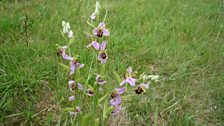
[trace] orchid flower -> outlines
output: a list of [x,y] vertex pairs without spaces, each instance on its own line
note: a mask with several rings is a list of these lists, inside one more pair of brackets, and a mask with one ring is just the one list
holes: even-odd
[[96,81],[99,85],[103,85],[108,82],[104,80],[102,80],[100,75],[97,75],[96,77]]
[[[68,86],[71,92],[72,92],[72,96],[69,97],[69,101],[74,101],[75,100],[75,96],[76,82],[73,80],[72,80],[68,82]],[[83,90],[83,86],[79,83],[78,84],[78,89]]]
[[65,60],[72,60],[73,58],[69,56],[65,53],[65,51],[67,47],[68,46],[64,46],[59,48],[58,47],[57,54],[57,55],[61,55]]
[[143,83],[139,84],[137,89],[135,90],[136,94],[140,94],[146,91],[147,88],[148,90],[149,86],[149,82],[145,84]]
[[87,95],[90,96],[94,96],[94,92],[90,89],[87,89]]
[[115,96],[116,97],[110,100],[110,104],[115,107],[119,106],[121,103],[121,96],[118,94]]
[[69,60],[70,62],[70,71],[71,71],[69,75],[72,75],[75,71],[77,68],[81,68],[84,67],[84,64],[78,63],[80,62],[76,61],[78,60],[73,57],[69,56],[65,53],[65,51],[67,47],[68,46],[65,46],[61,47],[57,53],[57,54],[61,54],[62,56],[65,60]]
[[112,98],[110,102],[111,105],[115,107],[119,105],[120,105],[121,101],[121,99],[120,95],[124,93],[126,89],[123,87],[121,88],[116,88],[114,92],[112,92],[111,96]]
[[132,76],[132,67],[129,67],[127,70],[127,75],[126,73],[125,78],[120,84],[120,86],[125,85],[123,84],[128,83],[132,86],[135,86],[135,83],[137,79],[134,79]]
[[70,27],[70,26],[69,22],[62,21],[63,33],[68,35],[68,38],[73,38],[73,33]]
[[99,13],[100,5],[98,1],[96,1],[96,5],[95,10],[91,15],[91,17],[90,15],[91,20],[95,20],[97,15],[99,15]]
[[[72,80],[68,82],[68,86],[71,92],[74,92],[76,87],[77,86],[75,81],[73,80]],[[83,90],[83,86],[79,83],[78,84],[78,88],[79,90]]]
[[108,58],[108,56],[105,49],[106,47],[106,41],[103,41],[99,48],[101,50],[98,55],[98,59],[102,64],[106,63],[106,62]]
[[125,88],[123,87],[121,88],[116,88],[115,91],[111,94],[112,100],[111,98],[110,103],[114,108],[114,112],[113,110],[112,115],[116,115],[117,114],[122,110],[124,109],[120,107],[121,101],[121,96],[120,95],[125,92]]
[[100,23],[97,28],[94,29],[93,32],[94,35],[100,37],[105,36],[109,36],[110,34],[110,33],[105,27],[105,23],[104,22],[100,22]]
[[77,68],[83,68],[84,66],[84,64],[79,63],[77,60],[73,59],[72,61],[71,59],[70,66],[70,75],[69,73],[70,77],[73,73],[74,75],[74,71],[75,72]]
[[76,116],[77,114],[81,112],[81,110],[79,106],[76,106],[76,109],[74,111],[70,111],[70,115],[72,116]]

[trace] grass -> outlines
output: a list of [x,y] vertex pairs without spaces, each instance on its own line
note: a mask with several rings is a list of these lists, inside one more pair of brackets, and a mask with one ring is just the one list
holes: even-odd
[[[119,123],[122,125],[224,125],[224,85],[224,39],[223,24],[224,18],[223,1],[203,0],[165,0],[161,1],[155,0],[115,0],[111,1],[107,0],[103,0],[99,2],[108,9],[108,16],[106,20],[107,26],[111,32],[108,48],[109,60],[106,69],[107,80],[111,83],[111,88],[119,83],[113,79],[117,78],[112,71],[116,71],[121,77],[127,67],[131,66],[140,73],[144,72],[152,74],[155,73],[163,77],[162,84],[150,86],[150,91],[145,95],[133,97],[125,101],[126,108],[122,116],[118,118],[110,118],[108,125],[116,125]],[[46,1],[42,0],[19,1],[13,0],[10,1],[0,0],[0,65],[0,95],[1,99],[0,104],[0,115],[1,125],[75,125],[67,112],[61,110],[70,105],[67,99],[69,93],[66,86],[67,82],[67,70],[63,69],[57,64],[63,62],[56,56],[56,44],[64,45],[66,41],[61,35],[61,20],[69,21],[74,32],[75,36],[75,43],[71,46],[76,51],[71,54],[79,53],[81,60],[86,66],[90,66],[91,62],[91,52],[83,49],[90,41],[82,31],[91,31],[86,22],[93,10],[95,1],[50,0]],[[83,73],[88,73],[88,67],[82,70]],[[25,22],[25,14],[28,18],[26,26]],[[98,69],[94,69],[90,73],[95,73]],[[85,79],[88,74],[83,74]],[[27,48],[26,40],[29,44]]]

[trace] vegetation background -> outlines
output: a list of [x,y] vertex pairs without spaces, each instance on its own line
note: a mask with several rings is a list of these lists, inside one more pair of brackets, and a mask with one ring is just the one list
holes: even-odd
[[[111,33],[109,40],[108,51],[109,56],[108,65],[106,65],[108,80],[115,83],[114,80],[115,76],[113,71],[115,71],[121,76],[127,67],[131,66],[139,72],[153,73],[158,74],[164,78],[163,83],[152,86],[150,91],[146,97],[137,97],[132,99],[132,101],[127,103],[124,115],[116,119],[111,119],[107,125],[115,125],[122,122],[122,125],[218,125],[224,125],[224,31],[223,27],[224,23],[224,4],[223,0],[99,0],[102,7],[108,8],[108,16],[106,20],[107,27]],[[0,125],[72,125],[71,118],[67,112],[62,111],[62,108],[70,105],[68,99],[69,93],[67,86],[66,71],[62,69],[58,64],[61,60],[56,54],[56,44],[64,45],[66,40],[61,36],[61,32],[62,28],[61,24],[62,20],[69,21],[75,36],[75,42],[72,46],[80,55],[81,59],[86,66],[90,66],[91,57],[85,47],[90,41],[84,33],[88,26],[86,21],[94,10],[95,4],[95,0],[0,0],[0,109]],[[82,71],[88,73],[88,67]]]

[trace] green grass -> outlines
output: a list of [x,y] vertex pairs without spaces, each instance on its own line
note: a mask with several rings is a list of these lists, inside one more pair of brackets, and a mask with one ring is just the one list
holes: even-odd
[[[111,33],[107,49],[109,56],[108,64],[106,66],[106,71],[107,79],[111,84],[110,88],[114,87],[119,84],[113,71],[116,71],[121,77],[128,66],[131,66],[140,73],[145,72],[150,74],[155,73],[163,77],[161,84],[151,86],[149,91],[144,95],[132,97],[124,102],[126,108],[123,115],[120,119],[112,118],[109,120],[108,125],[115,125],[119,123],[122,125],[224,125],[224,43],[224,31],[223,27],[224,17],[224,5],[223,1],[205,0],[164,0],[160,1],[156,0],[103,0],[99,2],[108,9],[108,16],[105,22]],[[84,31],[91,32],[91,28],[87,25],[86,21],[94,9],[95,1],[69,0],[42,0],[18,1],[14,0],[8,1],[4,0],[0,0],[0,93],[1,100],[0,103],[0,125],[18,125],[22,124],[27,125],[75,125],[67,112],[62,111],[63,108],[71,106],[67,99],[70,93],[67,87],[67,71],[57,64],[63,62],[56,54],[56,44],[65,45],[66,41],[60,33],[62,29],[61,22],[63,20],[69,21],[74,32],[75,36],[75,43],[71,45],[74,51],[73,55],[77,53],[80,55],[80,60],[87,66],[80,71],[86,79],[92,57],[91,52],[83,48],[91,41],[84,35]],[[28,17],[28,37],[25,36],[24,23],[26,13]],[[91,74],[99,71],[94,68]],[[26,46],[26,41],[29,41],[29,47]]]

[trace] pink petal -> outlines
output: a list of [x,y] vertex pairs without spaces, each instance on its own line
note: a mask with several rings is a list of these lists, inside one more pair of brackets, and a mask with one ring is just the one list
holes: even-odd
[[83,68],[84,66],[84,64],[82,64],[78,63],[78,68]]
[[64,53],[64,55],[62,52],[62,57],[66,60],[71,60],[69,61],[73,60],[73,58]]
[[75,72],[76,68],[76,64],[75,66],[74,61],[73,59],[70,63],[70,75],[71,75]]
[[102,29],[103,33],[104,36],[109,36],[110,34],[110,33],[107,29],[104,28]]
[[100,46],[100,49],[103,50],[105,50],[107,42],[106,44],[106,40],[105,42],[104,40]]
[[115,107],[116,107],[121,104],[121,99],[120,95],[117,95],[115,98],[110,101],[110,104]]
[[105,27],[105,23],[104,22],[100,22],[99,26],[97,27],[103,27],[104,28]]
[[105,64],[107,60],[108,59],[101,59],[101,64]]
[[129,77],[126,79],[127,83],[128,83],[132,86],[135,86],[135,81],[137,80],[131,77]]
[[96,36],[98,32],[98,28],[96,28],[93,30],[93,34]]
[[116,89],[117,93],[120,94],[124,93],[125,91],[125,87],[121,87],[121,88]]
[[69,101],[74,101],[75,100],[75,96],[70,96],[69,99]]
[[83,86],[79,83],[78,84],[78,89],[83,90]]
[[125,78],[120,84],[120,86],[122,86],[127,82]]
[[98,42],[94,41],[93,40],[92,45],[96,50],[100,50],[99,49],[100,44]]

